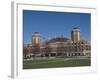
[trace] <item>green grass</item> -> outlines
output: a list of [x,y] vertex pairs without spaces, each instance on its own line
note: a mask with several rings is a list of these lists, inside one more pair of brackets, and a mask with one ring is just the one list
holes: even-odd
[[53,59],[47,58],[45,59],[40,59],[28,60],[23,62],[23,69],[30,69],[43,68],[51,68],[64,67],[69,67],[82,66],[90,66],[90,62],[91,63],[89,58],[82,59],[76,58],[55,58]]

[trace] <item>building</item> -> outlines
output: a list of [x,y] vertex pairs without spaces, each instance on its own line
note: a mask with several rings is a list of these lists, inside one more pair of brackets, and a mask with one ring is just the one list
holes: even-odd
[[35,32],[32,36],[32,45],[36,46],[41,44],[41,38],[39,32]]
[[27,56],[29,57],[33,57],[37,56],[41,57],[39,56],[44,57],[52,57],[50,56],[55,57],[68,57],[83,56],[90,57],[91,53],[91,47],[90,43],[86,41],[81,39],[80,37],[81,33],[80,35],[80,29],[78,28],[73,28],[73,30],[71,32],[71,39],[70,39],[66,37],[61,36],[59,37],[53,38],[47,41],[41,42],[41,38],[39,33],[37,32],[35,32],[32,36],[32,44],[28,45],[27,46],[27,51],[28,49]]
[[80,29],[78,28],[73,28],[72,32],[71,33],[71,40],[74,42],[80,41]]

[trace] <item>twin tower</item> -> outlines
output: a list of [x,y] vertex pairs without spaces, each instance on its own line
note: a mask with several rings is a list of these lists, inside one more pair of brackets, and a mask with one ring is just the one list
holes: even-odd
[[78,28],[73,28],[73,30],[71,32],[71,40],[74,42],[80,41],[80,29]]
[[[78,28],[73,28],[71,32],[71,39],[73,42],[77,42],[80,41],[80,29]],[[32,45],[40,45],[41,43],[41,37],[39,33],[40,32],[35,32],[32,36]]]

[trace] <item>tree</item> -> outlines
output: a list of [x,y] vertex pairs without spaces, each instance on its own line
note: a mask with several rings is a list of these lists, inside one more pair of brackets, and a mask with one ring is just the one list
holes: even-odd
[[23,49],[23,58],[27,58],[28,50],[25,46]]
[[45,55],[46,56],[48,57],[51,56],[51,50],[52,48],[48,45],[46,45],[44,49]]
[[67,47],[57,47],[57,52],[58,56],[65,56],[67,52]]
[[33,48],[33,54],[36,55],[40,54],[40,46],[39,45],[35,45]]

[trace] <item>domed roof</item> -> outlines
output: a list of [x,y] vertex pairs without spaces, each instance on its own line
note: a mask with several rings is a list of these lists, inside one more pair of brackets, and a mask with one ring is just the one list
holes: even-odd
[[80,31],[80,28],[76,27],[75,28],[74,27],[72,31]]
[[32,35],[33,37],[36,36],[40,36],[40,33],[38,32],[34,32]]
[[48,43],[55,42],[65,42],[69,40],[68,38],[62,37],[56,37],[58,38],[53,38],[48,41]]

